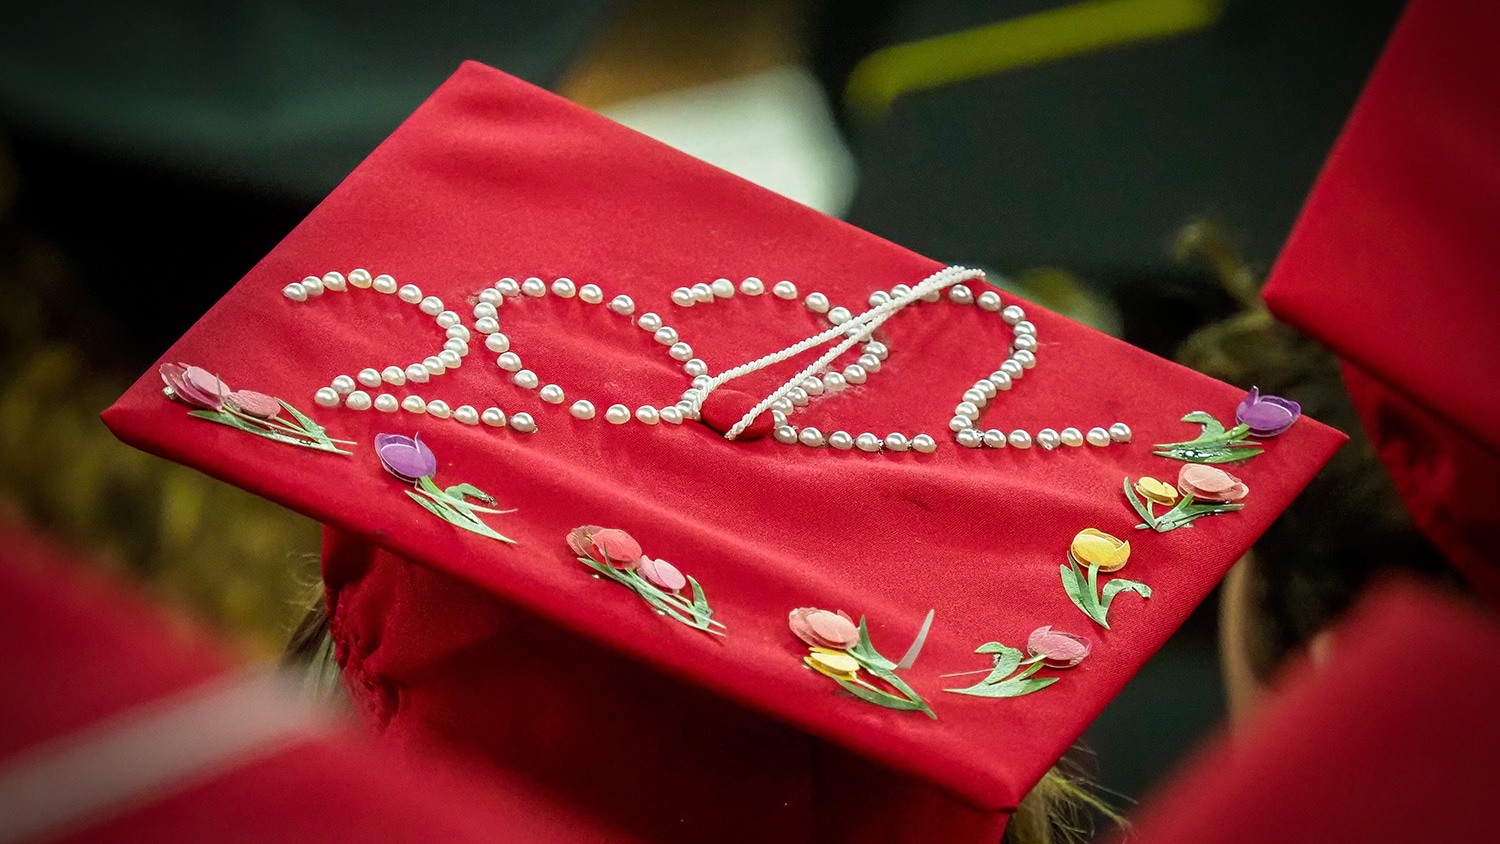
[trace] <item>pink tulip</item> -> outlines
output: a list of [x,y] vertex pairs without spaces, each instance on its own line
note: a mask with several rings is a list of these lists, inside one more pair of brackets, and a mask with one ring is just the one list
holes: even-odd
[[192,406],[213,410],[220,410],[225,396],[229,393],[229,388],[216,376],[199,367],[177,363],[164,363],[159,368],[159,374],[174,397]]
[[1028,650],[1033,657],[1041,657],[1047,667],[1061,669],[1075,666],[1088,656],[1091,650],[1091,643],[1087,639],[1060,631],[1055,631],[1049,626],[1042,626],[1032,632],[1027,643]]
[[638,542],[623,530],[593,526],[582,526],[571,530],[567,537],[568,546],[581,556],[585,556],[621,569],[636,569],[642,556],[642,550]]
[[251,390],[241,390],[230,393],[225,397],[227,402],[245,414],[260,419],[270,419],[278,415],[282,409],[278,400],[271,396]]
[[637,570],[647,581],[660,588],[675,593],[687,585],[686,576],[672,564],[664,560],[654,560],[648,556],[643,555],[639,558]]
[[1225,503],[1238,501],[1246,497],[1249,491],[1248,486],[1234,476],[1223,470],[1213,466],[1189,463],[1183,466],[1179,473],[1178,488],[1184,493],[1198,500]]
[[851,648],[859,642],[858,627],[848,615],[841,610],[837,613],[815,608],[798,608],[789,613],[789,625],[793,633],[810,646],[839,650]]

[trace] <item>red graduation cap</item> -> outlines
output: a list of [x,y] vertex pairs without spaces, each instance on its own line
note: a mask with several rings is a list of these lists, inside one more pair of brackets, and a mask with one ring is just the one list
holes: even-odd
[[1378,592],[1337,631],[1329,663],[1315,668],[1304,665],[1251,724],[1182,771],[1141,817],[1130,840],[1148,844],[1183,842],[1387,842],[1491,840],[1494,836],[1493,801],[1498,791],[1493,762],[1500,749],[1500,729],[1494,717],[1494,702],[1500,691],[1500,629],[1472,609],[1429,591],[1405,584]]
[[[166,375],[178,398],[210,406],[193,419],[150,371],[104,417],[123,440],[274,499],[327,524],[323,557],[334,641],[357,709],[392,742],[449,749],[571,801],[579,814],[649,840],[929,839],[994,841],[1012,809],[1343,441],[1337,432],[1303,419],[1232,471],[1241,484],[1196,467],[1197,511],[1136,502],[1163,529],[1251,490],[1241,508],[1168,532],[1141,530],[1125,482],[1164,477],[1150,492],[1170,500],[1182,463],[1153,455],[1153,444],[1191,440],[1206,429],[1181,417],[1203,410],[1209,438],[1225,449],[1241,392],[991,289],[980,281],[781,198],[491,69],[467,63],[168,353]],[[255,421],[277,406],[235,387],[278,396],[314,417]],[[724,436],[758,401],[769,409],[738,439]],[[919,659],[893,667],[935,610]],[[255,432],[319,445],[300,449]]]
[[1407,8],[1311,194],[1263,293],[1272,312],[1324,343],[1346,361],[1345,380],[1366,429],[1420,529],[1490,602],[1500,606],[1500,565],[1494,537],[1500,529],[1500,496],[1495,489],[1500,463],[1500,347],[1495,326],[1500,325],[1500,187],[1500,68],[1492,49],[1500,35],[1500,8],[1491,3],[1414,0]]

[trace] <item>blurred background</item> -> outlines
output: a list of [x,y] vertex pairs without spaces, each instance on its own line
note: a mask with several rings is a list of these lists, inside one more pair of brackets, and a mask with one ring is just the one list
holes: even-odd
[[[1234,316],[1270,264],[1402,6],[1394,0],[863,0],[604,0],[363,4],[333,0],[141,0],[9,4],[0,14],[0,509],[92,549],[110,567],[223,630],[247,661],[279,652],[317,580],[318,526],[281,508],[115,443],[96,416],[465,59],[476,59],[550,89],[699,157],[940,261],[986,267],[1026,297],[1169,358],[1203,326]],[[1116,793],[1138,798],[1224,716],[1210,600],[1085,735],[1099,780]]]

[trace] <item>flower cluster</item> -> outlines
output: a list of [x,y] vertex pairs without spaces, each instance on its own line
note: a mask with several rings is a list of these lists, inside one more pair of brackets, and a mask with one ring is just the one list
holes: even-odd
[[411,436],[383,433],[376,436],[374,442],[377,455],[386,471],[406,483],[413,484],[415,489],[407,490],[407,495],[428,511],[459,528],[509,544],[515,544],[513,540],[498,533],[481,520],[478,514],[504,514],[515,510],[499,510],[473,503],[495,504],[494,498],[471,484],[460,484],[443,489],[438,487],[433,480],[438,468],[437,457],[418,435]]
[[[892,709],[922,712],[935,719],[935,714],[920,696],[894,672],[910,667],[920,651],[933,617],[930,611],[911,648],[899,663],[890,661],[873,648],[864,618],[856,624],[843,610],[831,611],[815,608],[799,608],[791,611],[788,621],[791,631],[810,648],[803,662],[809,668],[832,679],[844,689],[864,701]],[[882,686],[864,678],[866,674],[881,681]]]
[[[976,649],[976,653],[992,655],[994,663],[983,680],[970,687],[944,690],[952,693],[989,698],[1019,697],[1037,691],[1057,682],[1057,677],[1033,678],[1043,667],[1059,670],[1071,668],[1081,663],[1091,653],[1091,643],[1083,637],[1056,630],[1049,625],[1038,628],[1031,633],[1027,641],[1028,656],[1023,659],[1021,651],[998,642],[989,642]],[[957,674],[943,676],[963,676]],[[980,672],[963,672],[969,674]]]
[[630,589],[661,614],[699,630],[722,636],[726,628],[722,623],[713,619],[713,611],[700,584],[668,561],[645,556],[640,543],[624,530],[587,525],[572,529],[564,539],[580,561],[594,570],[597,577],[607,578]]
[[[251,390],[233,390],[217,376],[198,366],[169,362],[159,366],[159,373],[165,385],[163,392],[170,398],[196,408],[188,413],[193,417],[225,425],[249,433],[290,445],[345,455],[351,454],[337,446],[353,443],[328,437],[326,430],[285,402],[269,395]],[[290,414],[290,419],[281,416],[283,410]]]
[[[1248,486],[1233,475],[1217,467],[1190,463],[1181,467],[1176,488],[1154,478],[1142,477],[1132,485],[1127,476],[1124,485],[1124,492],[1129,503],[1143,521],[1136,528],[1165,532],[1190,525],[1199,518],[1231,512],[1243,508],[1239,502],[1250,494]],[[1166,511],[1158,515],[1154,505],[1169,507]]]

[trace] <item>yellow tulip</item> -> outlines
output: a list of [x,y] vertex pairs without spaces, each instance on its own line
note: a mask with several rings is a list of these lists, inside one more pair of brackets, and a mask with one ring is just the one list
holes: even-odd
[[1084,566],[1097,565],[1100,572],[1112,572],[1124,567],[1130,556],[1130,543],[1093,528],[1087,528],[1075,535],[1070,546],[1070,553],[1077,562]]
[[1142,477],[1135,483],[1135,489],[1141,496],[1154,503],[1169,507],[1177,503],[1179,495],[1178,490],[1172,486],[1151,477]]

